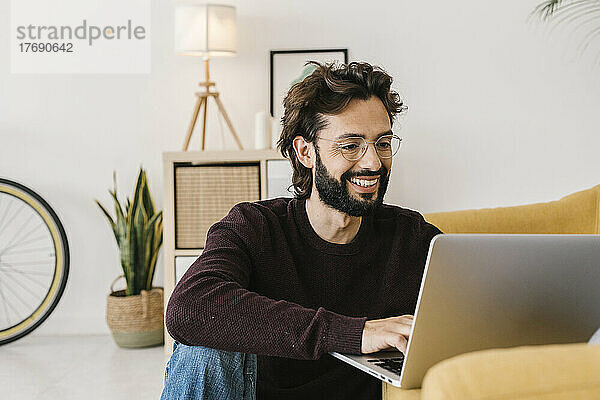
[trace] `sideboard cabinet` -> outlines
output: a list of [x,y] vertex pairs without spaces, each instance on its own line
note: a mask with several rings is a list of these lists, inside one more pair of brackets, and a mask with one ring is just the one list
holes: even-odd
[[[163,229],[164,283],[164,299],[165,309],[176,284],[183,274],[202,252],[210,226],[224,217],[235,204],[246,201],[252,201],[292,195],[288,190],[291,184],[291,164],[277,150],[244,150],[242,151],[201,151],[167,152],[163,153],[164,192]],[[170,357],[173,341],[165,327],[165,357]]]

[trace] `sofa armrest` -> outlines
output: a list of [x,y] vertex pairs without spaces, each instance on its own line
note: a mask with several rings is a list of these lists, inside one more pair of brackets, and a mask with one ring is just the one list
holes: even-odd
[[571,399],[600,399],[600,345],[577,344],[568,344],[533,346],[525,346],[506,349],[497,349],[480,351],[463,354],[443,361],[430,368],[423,381],[421,396],[423,400],[459,400],[490,399],[498,400],[505,399],[550,399],[554,400]]
[[559,200],[550,202],[508,207],[489,208],[476,210],[466,210],[425,214],[425,219],[446,233],[464,233],[551,234],[600,234],[600,184],[595,187],[568,195]]

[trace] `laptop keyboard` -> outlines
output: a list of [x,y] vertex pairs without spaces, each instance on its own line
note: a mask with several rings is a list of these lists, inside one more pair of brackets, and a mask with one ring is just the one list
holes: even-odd
[[399,357],[389,358],[371,359],[367,361],[373,364],[400,375],[404,359],[403,355]]

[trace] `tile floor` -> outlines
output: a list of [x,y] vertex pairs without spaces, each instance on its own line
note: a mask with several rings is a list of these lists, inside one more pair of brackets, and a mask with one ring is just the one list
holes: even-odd
[[163,346],[141,349],[123,349],[117,346],[110,335],[78,336],[38,336],[30,335],[0,347],[0,399],[15,400],[54,400],[89,399],[116,400],[159,399],[162,390],[165,360]]

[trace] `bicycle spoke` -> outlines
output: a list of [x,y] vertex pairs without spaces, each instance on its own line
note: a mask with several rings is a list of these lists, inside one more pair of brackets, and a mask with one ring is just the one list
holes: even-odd
[[[54,264],[54,260],[41,260],[39,261],[20,261],[16,262],[12,260],[10,265],[15,267],[20,266],[44,266],[42,263],[50,261]],[[0,264],[4,264],[9,265],[9,263],[5,261],[0,260]]]
[[[13,236],[6,244],[7,247],[10,247],[19,236],[20,234],[25,228],[29,223],[34,216],[34,214],[30,214],[26,221],[21,225],[17,231]],[[32,232],[34,231],[29,231],[28,234]]]
[[[44,284],[34,279],[27,275],[29,273],[22,271],[20,271],[16,269],[7,269],[9,268],[0,267],[0,270],[5,270],[2,272],[12,272],[21,274],[26,278],[42,287],[42,288],[47,290],[49,285],[48,284]],[[50,276],[54,276],[54,274],[45,274],[43,275]]]
[[[38,296],[28,288],[24,286],[17,280],[13,277],[9,275],[4,276],[9,277],[19,285],[19,286],[33,295],[34,299]],[[18,299],[25,305],[27,309],[33,308],[32,306],[26,303],[23,299],[18,296],[16,291],[15,293],[13,290],[13,292]],[[9,285],[7,288],[12,289]],[[5,273],[4,271],[1,272]]]
[[46,276],[52,276],[55,274],[51,273],[47,273],[36,271],[28,271],[16,270],[15,268],[11,268],[3,266],[0,265],[0,270],[6,270],[6,272],[17,272],[23,274],[37,275]]
[[[5,288],[9,290],[9,291],[13,293],[14,297],[18,299],[24,304],[26,309],[28,309],[33,308],[23,300],[18,294],[18,292],[16,292],[14,288],[13,288],[9,285],[5,285]],[[3,281],[4,283],[8,283],[7,282],[6,280],[0,280],[1,281]],[[20,318],[20,314],[18,314],[19,316]],[[17,313],[16,310],[15,313]]]
[[[5,248],[0,255],[5,253],[6,249],[11,249],[15,248],[15,245],[18,249],[20,243],[21,244],[25,242],[23,240],[29,236],[39,230],[37,226],[25,234],[21,236],[18,240],[14,241],[14,243],[10,245]],[[49,234],[44,236],[45,238],[49,238]]]
[[[40,282],[28,276],[29,273],[21,271],[6,269],[8,270],[2,271],[5,272],[10,272],[17,273],[23,275],[23,277],[28,279],[32,282],[38,285],[43,289],[47,290],[48,289],[48,285]],[[12,325],[10,319],[8,315],[8,309],[6,306],[6,299],[3,292],[2,294],[2,298],[5,304],[6,319],[8,320],[9,326],[11,326]],[[15,313],[15,315],[19,316],[19,313],[11,306],[13,309],[13,313]],[[5,267],[0,267],[0,272],[3,268],[7,268]],[[50,274],[43,274],[47,276]],[[20,319],[23,320],[23,318]]]
[[[10,224],[16,217],[24,208],[24,206],[22,206],[12,215],[12,219],[11,217],[6,224],[6,226],[9,226]],[[2,234],[2,230],[0,230],[0,235]]]
[[12,203],[8,203],[8,205],[1,219],[0,220],[0,234],[2,233],[2,229],[4,224],[4,220],[8,214],[8,213],[10,209],[14,203],[10,202]]
[[12,263],[4,261],[0,262],[0,263],[0,268],[9,269],[13,269],[21,271],[41,273],[45,271],[53,270],[54,266],[29,265],[20,266],[16,263]]
[[[8,322],[8,326],[12,326],[12,323],[9,316],[8,309],[7,305],[10,305],[12,309],[12,304],[10,304],[7,300],[1,287],[2,285],[2,281],[0,278],[0,294],[3,300],[3,302],[5,310],[6,318]],[[21,318],[16,310],[13,307],[13,313],[19,318]]]
[[13,248],[14,245],[19,245],[17,244],[22,243],[22,239],[23,239],[35,232],[39,230],[38,227],[44,227],[43,223],[37,226],[36,226],[25,234],[20,236],[18,240],[14,240],[17,235],[14,236],[12,240],[8,243],[6,248]]
[[2,299],[2,303],[4,306],[5,311],[6,319],[8,323],[8,326],[11,326],[12,324],[8,315],[7,301],[4,295],[4,293],[2,289],[2,282],[0,279],[0,296]]
[[46,239],[47,239],[47,236],[45,234],[44,236],[38,237],[25,241],[18,243],[6,248],[1,252],[0,251],[0,256],[4,254],[7,250],[17,247],[27,244],[32,243],[39,240]]
[[19,254],[23,253],[34,252],[47,252],[54,251],[54,247],[40,247],[42,248],[37,248],[18,250],[14,250],[3,253],[4,254],[8,256],[9,255]]

